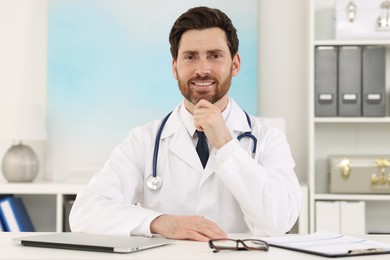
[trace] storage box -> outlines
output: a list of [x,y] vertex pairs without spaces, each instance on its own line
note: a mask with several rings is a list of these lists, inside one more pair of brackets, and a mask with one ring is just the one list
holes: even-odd
[[335,5],[335,39],[390,39],[390,2],[383,0],[336,0]]
[[328,165],[330,185],[330,193],[364,193],[368,194],[373,193],[390,193],[390,155],[333,155],[328,157]]

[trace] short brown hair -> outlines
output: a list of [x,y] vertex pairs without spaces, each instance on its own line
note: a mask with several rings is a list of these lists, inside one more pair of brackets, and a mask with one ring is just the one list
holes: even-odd
[[180,41],[183,33],[188,30],[195,29],[201,30],[210,28],[217,27],[225,31],[227,42],[230,52],[232,58],[236,53],[237,55],[239,42],[237,35],[237,32],[230,19],[227,15],[218,9],[216,9],[202,6],[189,9],[189,10],[181,15],[175,22],[171,30],[169,37],[169,41],[171,46],[170,49],[173,59],[177,60]]

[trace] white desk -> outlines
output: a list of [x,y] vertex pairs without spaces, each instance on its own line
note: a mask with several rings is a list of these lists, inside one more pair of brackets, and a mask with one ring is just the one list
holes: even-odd
[[[19,245],[12,241],[12,238],[34,234],[38,235],[40,233],[9,233],[5,232],[0,234],[0,259],[5,259],[9,260],[14,259],[47,259],[54,260],[59,259],[63,260],[68,259],[92,259],[96,260],[103,259],[157,259],[162,260],[167,259],[171,260],[178,259],[176,260],[194,259],[198,260],[209,259],[217,260],[218,259],[228,260],[265,259],[279,260],[283,259],[296,260],[311,260],[320,259],[324,260],[328,258],[272,247],[268,252],[260,251],[221,251],[217,253],[213,253],[208,244],[203,242],[183,241],[175,241],[175,244],[138,252],[127,254],[105,253],[84,251],[31,247]],[[370,259],[377,260],[389,259],[389,255],[363,256],[353,257],[353,259],[360,260]],[[367,236],[368,239],[383,242],[390,243],[390,236]],[[230,238],[249,238],[251,235],[231,235]]]

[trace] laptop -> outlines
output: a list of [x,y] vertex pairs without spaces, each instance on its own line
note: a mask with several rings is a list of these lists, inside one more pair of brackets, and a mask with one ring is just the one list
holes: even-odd
[[83,250],[104,252],[123,253],[130,253],[153,248],[173,243],[173,241],[164,238],[156,237],[149,238],[145,237],[138,237],[111,235],[106,235],[70,232],[66,232],[64,233],[53,233],[41,235],[36,235],[16,238],[12,239],[19,244],[27,246],[44,247],[66,249]]

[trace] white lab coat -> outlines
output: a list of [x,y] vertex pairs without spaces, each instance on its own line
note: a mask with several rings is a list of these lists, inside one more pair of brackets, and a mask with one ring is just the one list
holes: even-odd
[[[299,184],[293,169],[295,165],[285,135],[280,131],[260,124],[252,116],[252,133],[258,138],[257,151],[254,160],[251,155],[252,140],[244,137],[239,143],[236,138],[218,150],[212,149],[205,169],[203,169],[192,140],[180,117],[180,104],[172,113],[162,133],[158,157],[157,174],[163,178],[163,187],[156,191],[147,188],[146,179],[152,172],[152,162],[155,139],[161,120],[156,120],[142,127],[134,128],[125,140],[115,148],[105,165],[91,180],[85,189],[78,194],[70,215],[70,225],[73,231],[113,234],[151,235],[149,227],[151,221],[160,214],[187,215],[200,215],[215,222],[228,233],[244,233],[249,231],[256,235],[278,235],[289,231],[299,215],[301,197]],[[231,109],[225,121],[232,134],[236,136],[250,130],[244,111],[230,98]],[[143,207],[135,205],[138,201]]]

